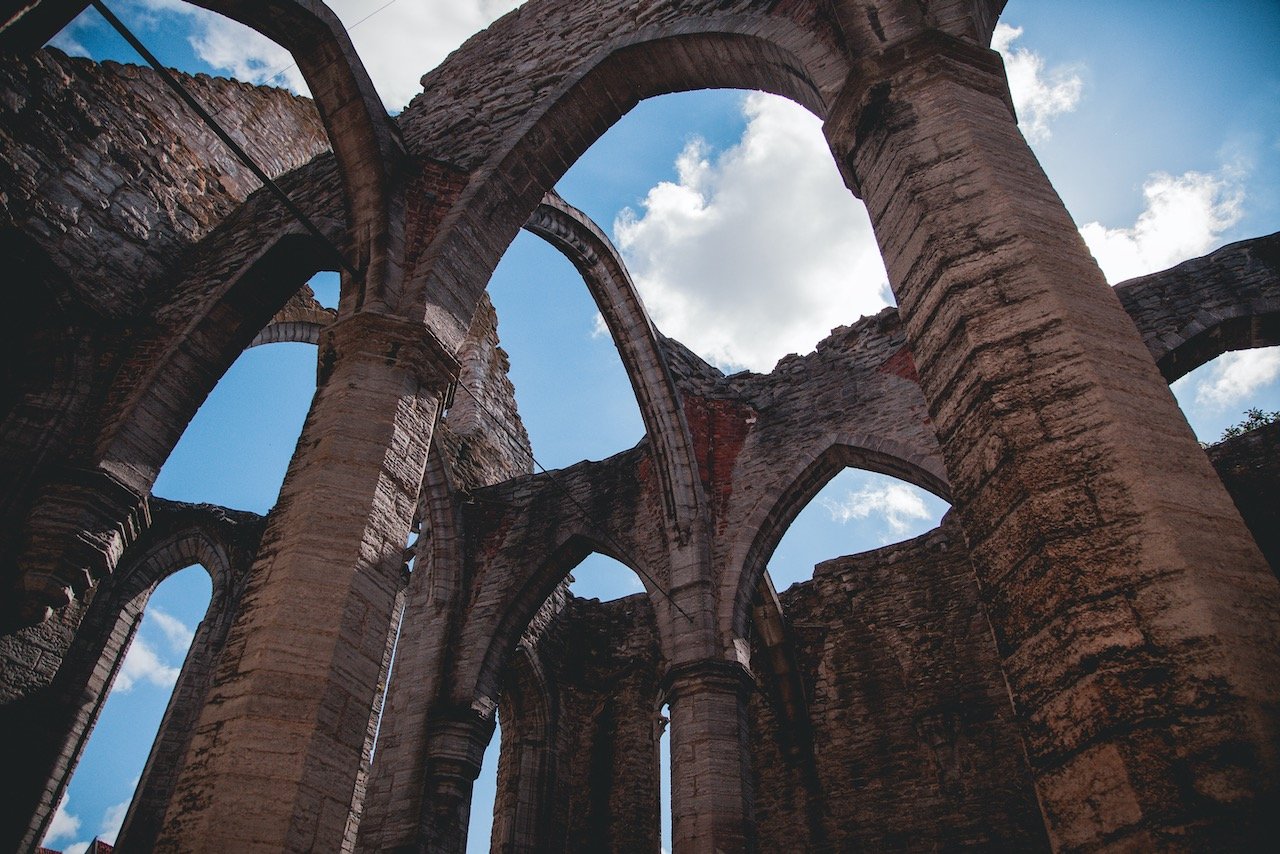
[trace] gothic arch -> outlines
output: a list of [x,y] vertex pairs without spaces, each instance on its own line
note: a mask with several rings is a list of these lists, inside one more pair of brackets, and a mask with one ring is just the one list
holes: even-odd
[[[485,586],[495,599],[504,591],[514,587],[517,592],[509,597],[497,618],[468,625],[461,638],[463,648],[484,649],[483,656],[477,659],[474,675],[462,673],[456,687],[462,692],[457,699],[466,699],[467,691],[474,690],[474,697],[492,703],[498,697],[501,676],[521,638],[539,611],[576,566],[593,552],[598,552],[626,565],[641,578],[649,595],[657,595],[649,581],[629,563],[629,559],[593,535],[578,529],[567,535],[561,534],[560,543],[546,556],[532,558],[526,565],[534,568],[522,582],[507,572],[487,573]],[[484,613],[483,605],[490,599],[482,592],[477,595],[477,606],[471,614]],[[569,524],[563,527],[571,530],[577,526]]]
[[25,747],[30,754],[21,767],[30,771],[29,790],[37,793],[25,839],[30,846],[40,839],[70,778],[154,589],[172,574],[197,563],[209,574],[213,586],[210,602],[179,677],[121,834],[140,833],[129,839],[152,839],[168,800],[173,780],[166,774],[152,775],[152,768],[172,768],[180,761],[190,740],[192,722],[201,705],[217,652],[221,649],[237,608],[261,528],[258,516],[155,499],[154,524],[122,558],[117,572],[97,588],[62,666],[47,691],[33,698],[29,716],[48,715],[40,730],[50,734],[50,740]]
[[1170,383],[1228,351],[1280,345],[1280,234],[1274,234],[1229,245],[1203,257],[1193,259],[1161,272],[1129,280],[1116,285],[1115,292],[1134,321],[1160,371]]
[[722,587],[720,626],[730,632],[729,637],[743,637],[751,612],[751,602],[769,558],[792,522],[828,481],[845,468],[856,468],[891,476],[926,490],[945,500],[949,500],[950,490],[941,460],[907,444],[877,436],[852,434],[843,436],[829,436],[814,445],[790,472],[778,478],[758,500],[744,524],[744,529],[756,532],[743,552],[732,556]]
[[525,225],[526,229],[546,240],[568,258],[580,272],[609,329],[635,393],[663,486],[664,506],[676,528],[687,535],[704,500],[693,444],[678,392],[658,341],[658,335],[621,257],[602,230],[586,214],[571,206],[553,191],[548,193]]
[[[547,16],[546,27],[564,28],[565,3],[525,7],[520,15],[501,19],[424,79],[425,93],[407,108],[401,120],[410,149],[454,167],[427,178],[423,189],[450,207],[425,219],[429,227],[406,236],[420,259],[408,282],[414,304],[425,304],[428,323],[446,343],[456,347],[480,291],[507,245],[562,174],[604,131],[644,98],[677,91],[726,87],[763,90],[793,99],[821,115],[849,72],[848,61],[828,20],[790,20],[783,14],[725,14],[686,12],[676,25],[661,8],[646,9],[639,21],[613,21],[607,31],[583,29],[562,34],[567,47],[553,62],[560,67],[564,56],[583,56],[577,67],[565,72],[545,58],[525,57],[518,51],[504,52],[505,62],[488,62],[484,77],[518,76],[539,82],[539,90],[532,100],[521,90],[522,103],[507,103],[498,98],[472,103],[486,81],[477,79],[465,92],[436,90],[452,69],[471,63],[472,74],[484,65],[476,61],[486,45],[500,43],[507,26],[529,26],[529,15]],[[455,127],[464,115],[501,115],[503,119],[481,129]]]

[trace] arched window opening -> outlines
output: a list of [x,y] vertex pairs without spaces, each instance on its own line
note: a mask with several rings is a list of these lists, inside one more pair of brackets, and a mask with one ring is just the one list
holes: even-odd
[[325,308],[338,309],[340,282],[340,277],[338,273],[329,271],[321,271],[311,278],[307,284],[311,289],[317,302]]
[[1277,420],[1275,413],[1280,412],[1280,346],[1226,352],[1197,368],[1172,384],[1171,388],[1198,439],[1204,444],[1215,444],[1228,437],[1227,432],[1235,433],[1268,420]]
[[769,563],[769,571],[777,589],[783,591],[793,584],[811,579],[817,564],[831,558],[856,554],[914,538],[936,527],[950,506],[945,501],[918,487],[892,477],[849,467],[836,475],[801,511],[780,541]]
[[549,469],[562,468],[584,459],[602,459],[634,445],[644,432],[636,401],[618,353],[606,331],[597,322],[597,309],[579,274],[557,250],[535,236],[522,232],[508,249],[490,281],[489,293],[498,314],[500,343],[511,359],[510,373],[520,413],[538,462]]
[[604,555],[596,552],[589,555],[573,569],[569,591],[575,596],[586,599],[598,599],[603,602],[609,601],[644,592],[644,586],[639,576],[623,563]]
[[741,90],[706,90],[666,95],[644,101],[600,138],[557,184],[561,196],[594,218],[617,245],[656,326],[726,372],[744,369],[767,372],[787,353],[807,353],[835,327],[875,313],[894,301],[865,207],[849,192],[839,174],[817,117],[800,105],[779,96]]
[[213,595],[209,574],[196,564],[173,574],[159,584],[148,599],[130,647],[111,666],[113,680],[91,731],[86,731],[84,749],[41,845],[73,854],[83,850],[95,838],[114,845],[198,627]]
[[496,721],[494,732],[484,753],[481,770],[473,786],[467,841],[467,854],[487,854],[490,850],[491,835],[494,821],[494,814],[499,767],[499,757],[501,742],[501,718]]
[[239,356],[206,399],[161,470],[153,490],[156,495],[187,502],[205,502],[264,514],[275,502],[315,390],[316,350],[312,345],[283,343],[251,348]]

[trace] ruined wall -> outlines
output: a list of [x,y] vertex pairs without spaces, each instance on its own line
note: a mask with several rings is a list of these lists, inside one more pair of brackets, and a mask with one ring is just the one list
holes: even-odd
[[1280,423],[1273,423],[1211,446],[1207,450],[1209,457],[1273,571],[1280,577]]
[[[659,849],[658,711],[662,663],[658,649],[653,613],[646,597],[637,595],[608,602],[572,597],[535,649],[544,679],[548,722],[520,712],[517,704],[501,704],[502,747],[495,812],[493,851],[652,852]],[[515,809],[519,796],[518,766],[522,743],[548,739],[555,764],[544,792],[545,826],[535,838],[510,832],[512,822],[503,815]]]
[[[155,453],[128,456],[156,471],[198,404],[235,355],[219,363],[216,344],[246,333],[233,328],[236,311],[271,315],[279,306],[255,305],[305,281],[285,274],[279,264],[242,290],[239,302],[220,313],[214,307],[273,232],[270,216],[237,220],[234,212],[259,183],[149,69],[72,59],[52,50],[0,61],[0,247],[17,288],[0,322],[0,353],[4,358],[0,400],[0,586],[7,591],[17,575],[16,555],[38,572],[56,573],[57,553],[83,527],[86,508],[128,504],[127,515],[146,517],[140,503],[151,481],[108,484],[93,470],[101,460],[89,456],[100,437],[156,374],[171,384],[160,396],[168,412],[154,411],[144,418]],[[182,80],[273,175],[308,163],[328,145],[312,102],[282,91],[198,75]],[[118,515],[88,538],[116,556],[140,528]],[[192,257],[192,244],[220,228],[239,235],[216,246],[211,264]],[[51,496],[41,531],[24,530],[23,521],[43,490]],[[90,555],[74,572],[100,575],[114,561]],[[174,367],[170,356],[184,339],[191,364]],[[336,182],[316,181],[311,192],[336,196]],[[200,318],[209,322],[212,342],[197,335]],[[78,592],[90,579],[61,579]]]
[[[75,299],[91,311],[112,318],[128,317],[151,297],[146,288],[168,269],[185,246],[204,235],[260,185],[258,181],[150,69],[67,57],[52,48],[24,59],[6,58],[0,65],[0,183],[4,193],[2,226],[21,230],[74,278]],[[183,83],[271,176],[302,166],[329,147],[313,103],[286,91],[206,76],[178,75]]]
[[920,538],[864,554],[827,561],[816,568],[813,579],[780,594],[810,704],[814,753],[789,758],[779,747],[787,734],[779,732],[766,692],[757,692],[751,702],[757,818],[761,850],[851,851],[937,851],[969,847],[1002,850],[1036,850],[1047,845],[995,646],[959,530],[952,522]]

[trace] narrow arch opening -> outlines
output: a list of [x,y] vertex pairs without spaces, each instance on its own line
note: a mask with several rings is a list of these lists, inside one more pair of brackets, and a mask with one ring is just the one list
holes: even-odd
[[662,853],[667,854],[672,851],[672,809],[671,805],[672,787],[670,732],[670,705],[663,702],[656,724],[661,727],[661,733],[658,739],[658,747],[660,819],[660,834]]
[[251,348],[240,355],[208,396],[162,467],[153,490],[156,495],[187,502],[205,502],[264,514],[275,502],[315,390],[315,347],[307,344],[281,343]]
[[317,302],[325,308],[338,309],[340,290],[340,277],[338,273],[330,271],[320,271],[307,282]]
[[508,249],[489,282],[489,293],[498,314],[501,345],[511,358],[510,372],[520,413],[538,462],[549,469],[562,468],[584,459],[602,459],[634,445],[644,433],[638,406],[616,348],[605,330],[597,325],[597,309],[579,274],[559,252],[540,239],[522,232]]
[[575,596],[586,599],[597,599],[603,602],[612,601],[631,595],[644,593],[645,589],[640,577],[626,565],[612,558],[597,552],[593,552],[574,568],[570,577],[569,591]]
[[484,753],[481,770],[473,786],[467,841],[467,854],[487,854],[490,850],[493,825],[502,738],[500,717],[496,719],[494,732]]
[[[1227,430],[1234,433],[1267,420],[1277,420],[1273,413],[1280,412],[1280,346],[1227,352],[1197,368],[1173,383],[1171,389],[1198,439],[1204,444],[1216,444],[1226,437]],[[1250,411],[1261,412],[1261,417],[1251,416]]]
[[861,553],[911,539],[937,527],[951,505],[927,491],[897,478],[855,468],[846,468],[830,480],[801,511],[782,537],[769,562],[769,571],[777,589],[781,592],[794,584],[812,579],[816,565],[828,559]]
[[165,578],[148,598],[131,645],[110,667],[114,678],[91,731],[86,733],[83,752],[41,845],[72,854],[83,851],[95,838],[113,845],[138,784],[193,639],[211,599],[212,587],[208,573],[200,565],[192,565]]

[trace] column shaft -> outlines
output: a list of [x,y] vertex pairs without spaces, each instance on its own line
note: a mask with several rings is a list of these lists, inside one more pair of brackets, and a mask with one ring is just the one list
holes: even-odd
[[402,556],[449,365],[422,325],[380,316],[357,315],[334,325],[321,349],[322,378],[253,569],[251,580],[196,730],[157,848],[166,851],[337,851],[341,848],[401,575]]
[[673,849],[678,854],[701,852],[740,852],[754,850],[751,775],[746,744],[745,693],[753,683],[748,672],[739,665],[713,660],[679,666],[668,675],[671,724],[671,794]]
[[1102,847],[1250,847],[1276,814],[1280,645],[1276,625],[1280,591],[1137,334],[1015,124],[996,54],[939,34],[929,34],[892,50],[843,94],[826,128],[845,175],[866,200],[910,340],[1016,705],[1026,725],[1030,758],[1051,839],[1062,850]]

